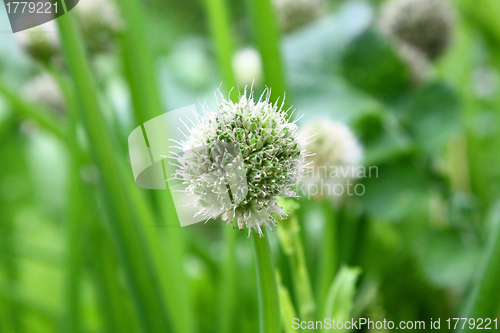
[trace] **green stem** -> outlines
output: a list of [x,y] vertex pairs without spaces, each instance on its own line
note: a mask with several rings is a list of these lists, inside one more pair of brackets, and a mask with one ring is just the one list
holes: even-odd
[[275,269],[273,262],[272,253],[268,238],[269,237],[258,237],[252,234],[252,239],[254,250],[257,278],[259,309],[259,321],[260,333],[277,333],[281,332],[281,322],[279,300]]
[[238,232],[229,226],[228,225],[224,225],[222,230],[223,234],[224,257],[222,267],[221,278],[219,284],[219,290],[220,290],[218,302],[219,306],[219,332],[224,333],[234,331],[233,323],[235,304],[236,295],[234,294],[237,287],[235,278],[236,274],[236,270],[235,247],[238,236]]
[[124,59],[125,69],[131,88],[132,101],[137,122],[141,124],[163,113],[163,109],[158,86],[158,79],[155,74],[154,63],[148,43],[147,33],[145,29],[147,20],[144,10],[142,2],[137,0],[122,0],[117,2],[120,6],[121,12],[127,24],[127,28],[123,35],[122,42],[122,52]]
[[79,176],[79,165],[73,158],[71,170],[70,184],[71,188],[70,199],[70,205],[68,217],[67,234],[67,245],[68,253],[66,263],[67,272],[65,293],[67,301],[65,322],[64,329],[65,332],[79,332],[81,323],[80,318],[80,304],[81,298],[80,291],[80,287],[82,272],[82,237],[84,233],[83,223],[83,219],[88,213],[84,210],[88,207],[82,204],[82,190]]
[[[147,20],[142,3],[136,0],[123,0],[119,2],[123,16],[127,22],[127,27],[122,39],[122,52],[126,73],[130,86],[136,121],[140,124],[160,115],[164,112],[161,100],[154,68],[154,63],[147,40],[144,22]],[[195,322],[195,317],[192,312],[191,299],[187,285],[187,279],[182,268],[182,263],[185,253],[185,243],[182,231],[173,235],[175,231],[167,228],[158,232],[161,242],[162,253],[154,253],[157,257],[157,262],[163,258],[162,274],[166,291],[169,311],[172,315],[172,321],[176,331],[181,332],[194,332]],[[166,225],[179,225],[173,201],[168,191],[157,191],[151,194],[156,211]],[[128,184],[133,186],[130,192],[137,196],[138,189],[135,184]],[[147,214],[147,208],[141,208],[141,212]],[[154,239],[157,235],[151,235],[150,240]]]
[[[279,97],[283,98],[285,94],[286,88],[285,78],[283,68],[280,50],[280,38],[274,9],[270,0],[248,0],[256,43],[261,55],[262,60],[265,83],[272,91],[272,100]],[[286,105],[290,105],[288,97]]]
[[89,242],[88,257],[94,284],[97,291],[100,314],[103,320],[107,332],[133,332],[140,331],[136,314],[133,310],[127,298],[127,294],[117,277],[119,273],[120,269],[112,244],[111,239],[101,225],[99,220],[91,219],[88,226]]
[[[234,37],[231,32],[231,27],[228,8],[226,0],[205,0],[205,5],[208,25],[212,40],[214,44],[213,48],[216,53],[217,62],[223,78],[223,86],[227,92],[237,85],[236,84],[235,78],[232,67],[232,59],[234,52]],[[233,97],[236,96],[236,92],[234,92]]]
[[330,287],[334,279],[338,264],[337,245],[337,218],[331,202],[325,201],[323,204],[323,216],[324,223],[322,247],[320,253],[320,257],[318,269],[317,298],[318,304],[318,309],[317,314],[322,315],[323,313],[327,295]]
[[[462,318],[496,318],[500,307],[500,291],[498,287],[498,281],[500,281],[500,202],[497,202],[492,219],[493,217],[494,226],[489,240],[486,246],[479,271],[479,277],[467,301]],[[471,332],[472,330],[467,327],[460,332]]]

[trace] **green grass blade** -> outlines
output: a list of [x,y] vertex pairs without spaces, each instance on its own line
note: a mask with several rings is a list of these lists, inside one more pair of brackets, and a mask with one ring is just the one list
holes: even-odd
[[[314,299],[310,280],[307,268],[300,228],[297,216],[292,214],[286,220],[280,221],[280,227],[278,231],[280,242],[284,252],[288,259],[290,266],[294,290],[297,300],[298,310],[303,321],[313,320],[313,315],[316,308],[316,304]],[[285,207],[287,212],[292,210]]]
[[[265,83],[272,91],[272,99],[285,96],[286,84],[281,55],[280,48],[280,38],[274,9],[270,0],[248,0],[249,4],[252,23],[257,46],[261,54]],[[290,105],[288,97],[287,99],[287,105]]]
[[318,269],[318,279],[316,292],[318,304],[318,314],[323,314],[327,295],[330,288],[332,280],[334,279],[338,264],[337,245],[337,226],[336,215],[330,202],[328,201],[323,203],[323,210],[324,222],[322,246]]
[[281,316],[282,323],[285,333],[290,333],[297,332],[297,330],[293,328],[292,323],[294,318],[297,318],[296,312],[289,292],[287,288],[282,284],[281,279],[279,272],[277,272],[277,276],[279,295],[280,302]]
[[[229,11],[226,0],[204,0],[205,4],[207,20],[211,37],[219,68],[223,81],[223,88],[227,92],[237,85],[235,79],[232,67],[232,59],[235,49],[234,37],[231,30],[231,21],[229,17]],[[232,98],[236,97],[237,91],[233,91]]]
[[[127,28],[122,37],[122,53],[124,61],[126,75],[130,86],[133,105],[133,110],[137,123],[141,124],[163,113],[163,109],[158,86],[158,79],[155,74],[154,63],[147,40],[147,36],[144,24],[147,20],[141,2],[136,0],[124,0],[119,2],[120,8],[127,24]],[[193,332],[195,324],[195,318],[192,312],[191,299],[186,285],[187,279],[182,268],[182,261],[184,257],[184,239],[179,232],[176,236],[170,235],[166,228],[161,231],[162,246],[158,245],[154,248],[161,251],[153,253],[156,261],[164,263],[160,273],[166,293],[174,327],[179,332]],[[156,210],[161,214],[164,224],[171,225],[179,225],[172,198],[166,191],[158,191],[152,194]],[[148,240],[154,242],[157,236],[149,233]],[[142,204],[141,213],[148,215],[146,207]],[[154,230],[150,224],[146,229]],[[139,189],[131,189],[134,193]],[[133,194],[137,197],[137,193]]]
[[122,40],[122,50],[126,72],[131,88],[132,99],[136,121],[141,124],[163,113],[162,104],[158,87],[158,79],[155,74],[154,63],[147,40],[147,36],[145,28],[147,20],[142,3],[136,0],[122,0],[117,2],[120,6],[121,12],[126,22],[126,30],[123,35]]
[[[492,229],[489,240],[486,246],[480,265],[478,279],[467,301],[462,318],[496,318],[500,305],[500,292],[498,288],[498,283],[500,280],[500,202],[497,203],[493,210],[491,217],[492,221],[490,225]],[[471,332],[476,330],[471,329],[466,325],[467,327],[459,332]]]
[[[354,296],[356,289],[356,283],[361,271],[359,268],[352,268],[344,266],[340,269],[333,282],[328,293],[325,306],[325,310],[323,318],[332,318],[336,321],[346,321],[352,318],[351,312],[353,307],[354,300]],[[329,332],[329,329],[323,328],[323,332]],[[345,328],[339,331],[347,331]]]
[[93,156],[101,172],[106,196],[106,202],[111,214],[111,226],[119,252],[135,302],[137,310],[140,314],[141,322],[147,331],[156,332],[163,332],[169,326],[164,301],[163,291],[158,285],[157,269],[153,264],[148,244],[144,242],[143,233],[134,219],[135,215],[132,202],[123,191],[123,182],[120,177],[119,168],[115,159],[115,150],[111,139],[97,99],[95,84],[88,63],[81,38],[72,19],[72,12],[57,19],[66,62],[74,82],[80,107],[81,117],[88,135]]

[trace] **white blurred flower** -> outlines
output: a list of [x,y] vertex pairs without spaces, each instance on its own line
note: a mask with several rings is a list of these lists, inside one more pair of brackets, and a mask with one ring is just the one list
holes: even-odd
[[357,139],[345,124],[325,118],[319,118],[302,126],[300,131],[303,136],[313,137],[315,139],[307,146],[311,156],[307,157],[306,161],[310,170],[301,179],[305,193],[313,197],[323,198],[326,197],[335,198],[337,194],[336,186],[345,187],[347,181],[358,178],[358,173],[363,157],[363,150]]
[[273,0],[276,11],[278,17],[278,21],[282,31],[288,32],[316,20],[325,10],[326,4],[324,0]]
[[59,86],[55,79],[49,73],[43,73],[34,78],[26,84],[23,90],[27,99],[39,105],[58,116],[63,116],[66,111],[66,103]]
[[246,90],[237,103],[223,99],[218,105],[215,111],[205,110],[204,116],[191,129],[186,141],[180,143],[183,153],[177,156],[178,169],[173,177],[183,181],[187,187],[186,192],[194,198],[195,205],[199,210],[197,214],[208,220],[220,217],[227,223],[235,221],[240,231],[247,227],[250,233],[254,231],[263,236],[261,226],[268,226],[277,224],[273,214],[281,216],[285,214],[274,196],[298,197],[293,188],[303,168],[305,156],[304,143],[297,135],[297,126],[291,121],[285,110],[269,101],[270,95],[267,90],[256,103],[252,92],[247,96]]
[[245,48],[236,52],[233,57],[232,62],[233,70],[237,84],[242,87],[246,86],[250,86],[254,83],[256,85],[262,84],[263,80],[263,75],[262,62],[260,54],[256,49],[252,48]]
[[20,47],[27,53],[36,60],[45,63],[50,62],[60,49],[60,43],[58,31],[56,23],[54,21],[50,21],[44,24],[16,33],[15,36]]
[[495,98],[497,92],[500,85],[500,79],[498,73],[494,69],[486,67],[480,67],[472,72],[472,82],[473,90],[477,97],[486,99],[491,98]]
[[415,48],[424,54],[429,60],[433,60],[442,55],[450,43],[454,18],[454,11],[451,2],[447,0],[390,0],[384,4],[381,13],[379,24],[382,31],[396,42]]
[[90,54],[96,54],[110,51],[114,46],[114,39],[124,28],[124,23],[117,5],[113,0],[80,0],[78,4],[75,8],[76,16],[87,47]]

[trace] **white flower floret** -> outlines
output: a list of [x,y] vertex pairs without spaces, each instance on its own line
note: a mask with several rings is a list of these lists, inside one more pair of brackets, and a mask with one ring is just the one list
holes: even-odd
[[262,84],[263,78],[262,62],[260,54],[256,49],[250,47],[239,50],[235,54],[232,60],[232,64],[233,70],[235,74],[235,78],[239,86],[241,87],[254,84],[258,85]]
[[[308,123],[301,127],[301,134],[310,136],[314,134],[314,140],[307,146],[310,153],[306,161],[310,163],[311,171],[304,175],[301,179],[305,184],[307,194],[316,197],[327,197],[336,198],[334,186],[338,184],[344,186],[347,180],[358,178],[358,168],[360,167],[363,157],[363,149],[349,127],[342,123],[333,121],[327,118],[319,118]],[[321,188],[321,191],[308,191],[313,183],[316,190]],[[325,187],[327,193],[323,192]]]
[[120,14],[119,8],[113,0],[80,0],[75,10],[78,23],[83,35],[86,44],[90,54],[96,54],[110,51],[114,46],[114,39],[124,28],[124,22]]
[[58,31],[56,23],[54,21],[50,21],[41,25],[16,33],[15,36],[20,47],[33,58],[41,62],[50,62],[55,55],[60,51],[60,43]]
[[221,217],[227,224],[235,221],[239,230],[248,228],[249,234],[255,231],[262,237],[261,226],[277,225],[273,214],[281,217],[285,214],[275,197],[298,197],[294,189],[297,179],[303,170],[306,154],[304,149],[305,143],[297,134],[297,127],[282,107],[269,101],[270,92],[266,90],[258,101],[254,101],[252,91],[248,96],[246,90],[237,103],[223,99],[219,102],[216,111],[207,110],[204,106],[204,114],[191,129],[186,141],[180,143],[183,152],[177,156],[178,169],[173,177],[183,181],[187,187],[186,191],[193,197],[196,206],[199,210],[197,214],[207,220]]
[[53,112],[57,116],[63,116],[66,111],[66,102],[62,92],[58,84],[52,75],[45,72],[34,78],[26,84],[23,90],[26,97],[29,100],[40,105],[49,111]]

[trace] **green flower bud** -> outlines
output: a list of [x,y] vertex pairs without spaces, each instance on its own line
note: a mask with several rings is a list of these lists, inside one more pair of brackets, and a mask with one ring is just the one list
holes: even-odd
[[399,44],[407,45],[415,48],[426,56],[429,60],[434,60],[444,53],[449,44],[451,39],[452,27],[454,16],[454,12],[450,2],[447,0],[391,0],[384,5],[380,19],[380,24],[381,30]]

